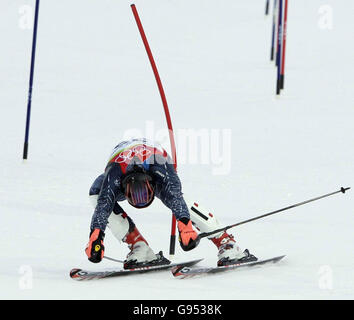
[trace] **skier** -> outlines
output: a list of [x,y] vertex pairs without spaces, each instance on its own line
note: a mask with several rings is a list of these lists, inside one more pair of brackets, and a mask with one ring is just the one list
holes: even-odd
[[[222,227],[217,219],[210,213],[204,211],[195,203],[187,205],[182,193],[180,180],[176,173],[171,158],[159,144],[151,142],[145,139],[133,139],[129,141],[123,141],[114,148],[104,172],[94,182],[89,191],[90,198],[95,208],[91,223],[89,241],[85,251],[90,261],[96,263],[100,262],[104,255],[104,241],[106,225],[117,239],[127,244],[130,250],[124,262],[124,268],[129,269],[146,266],[170,263],[161,253],[155,254],[138,230],[133,221],[118,203],[125,200],[134,207],[140,209],[148,207],[153,201],[155,196],[161,200],[173,213],[176,217],[180,244],[183,250],[190,251],[198,245],[198,231],[209,232]],[[233,236],[225,231],[208,237],[218,248],[218,267],[238,262],[254,261],[258,259],[247,250],[241,251]]]

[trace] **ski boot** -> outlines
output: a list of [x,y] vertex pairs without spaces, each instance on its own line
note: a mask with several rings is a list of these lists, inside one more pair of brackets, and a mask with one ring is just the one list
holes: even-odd
[[212,242],[216,245],[219,251],[218,254],[218,259],[217,266],[225,266],[229,265],[249,262],[258,260],[254,255],[250,254],[248,248],[242,252],[240,248],[236,243],[233,236],[228,234],[226,231],[222,235],[216,238],[211,238]]
[[153,266],[170,264],[171,262],[163,256],[162,250],[156,255],[142,236],[136,227],[122,240],[127,243],[130,250],[123,265],[124,269],[133,269]]

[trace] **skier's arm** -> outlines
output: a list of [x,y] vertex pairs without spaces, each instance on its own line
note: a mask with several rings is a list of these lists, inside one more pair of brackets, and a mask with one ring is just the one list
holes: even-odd
[[[114,165],[107,168],[105,173],[103,177],[101,176],[95,180],[102,180],[100,190],[98,195],[97,202],[93,216],[91,222],[91,230],[98,229],[102,230],[104,232],[108,223],[108,219],[116,205],[118,209],[122,210],[120,206],[115,201],[122,196],[120,188],[120,180],[121,172],[119,166],[114,166]],[[93,190],[97,193],[97,189],[95,190],[91,186],[90,195]]]
[[104,240],[105,234],[104,232],[108,223],[108,219],[116,204],[116,200],[122,196],[120,189],[120,169],[116,166],[107,167],[104,177],[101,176],[97,178],[94,184],[96,183],[96,187],[91,187],[90,194],[92,196],[100,190],[97,200],[97,204],[91,221],[91,228],[89,240],[85,251],[90,261],[96,263],[100,262],[103,258],[104,254]]
[[160,178],[161,188],[158,195],[160,199],[172,212],[178,221],[179,241],[183,250],[188,251],[196,247],[199,242],[198,233],[192,225],[192,221],[190,219],[190,215],[188,207],[183,197],[181,182],[172,164],[166,163],[161,167],[154,170],[159,172],[157,174]]
[[[100,193],[101,189],[105,176],[104,172],[103,174],[102,174],[96,178],[89,191],[89,198],[92,205],[94,209],[96,208],[97,204],[98,197]],[[116,201],[113,208],[113,212],[116,214],[121,214],[125,212],[123,208],[118,204],[118,201]]]
[[184,218],[189,220],[190,218],[188,207],[183,197],[181,182],[172,164],[166,163],[162,166],[153,166],[152,170],[161,187],[157,195],[160,200],[170,209],[175,216],[177,220],[183,219]]

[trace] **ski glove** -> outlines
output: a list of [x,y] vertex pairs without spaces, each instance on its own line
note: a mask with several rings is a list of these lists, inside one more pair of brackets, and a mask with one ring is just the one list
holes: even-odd
[[88,243],[85,251],[87,256],[88,256],[88,260],[94,263],[98,263],[103,259],[104,253],[104,247],[103,242],[105,235],[103,231],[99,229],[95,229],[91,231],[89,241]]
[[192,225],[192,221],[186,218],[181,218],[178,222],[179,237],[179,241],[181,246],[184,251],[188,251],[193,249],[198,245],[200,240],[196,231],[193,227]]

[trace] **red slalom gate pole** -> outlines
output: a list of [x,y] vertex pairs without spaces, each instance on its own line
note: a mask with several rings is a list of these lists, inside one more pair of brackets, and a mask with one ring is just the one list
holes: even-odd
[[[176,148],[173,131],[172,123],[166,98],[162,84],[151,50],[140,19],[136,8],[135,4],[131,4],[131,8],[135,19],[143,42],[155,77],[160,94],[165,113],[168,128],[169,132],[169,136],[171,147],[172,157],[175,170],[177,171],[177,165]],[[176,232],[176,219],[174,215],[172,215],[172,221],[170,243],[170,250],[169,254],[174,256],[175,252]]]
[[287,26],[288,8],[288,0],[285,0],[284,16],[283,33],[282,58],[281,72],[280,79],[280,89],[284,89],[284,85],[285,69],[286,44],[287,36]]

